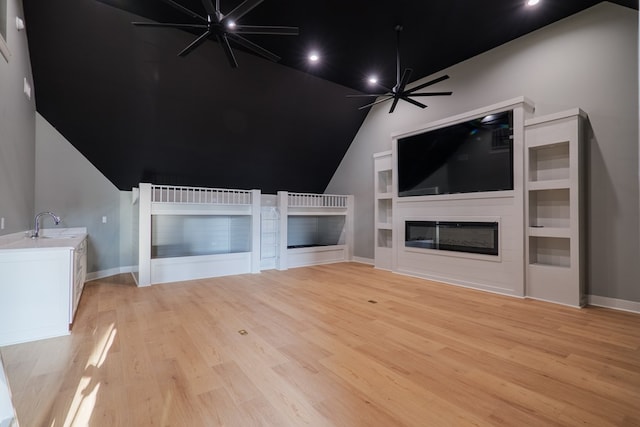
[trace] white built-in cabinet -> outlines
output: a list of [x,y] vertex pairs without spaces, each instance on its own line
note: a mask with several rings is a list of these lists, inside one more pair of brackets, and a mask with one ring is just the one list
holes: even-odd
[[374,231],[375,247],[374,255],[376,268],[392,270],[393,221],[392,172],[392,152],[389,151],[373,154],[374,162],[374,199],[375,206],[374,221],[375,227]]
[[138,232],[138,272],[136,277],[138,286],[224,276],[237,274],[256,273],[260,272],[260,233],[261,195],[260,190],[227,189],[160,185],[140,183],[137,202]]
[[[542,116],[527,118],[533,111],[533,103],[522,97],[433,123],[416,130],[392,135],[392,150],[374,154],[374,267],[456,284],[579,307],[586,304],[585,248],[586,234],[584,164],[584,144],[587,115],[578,108]],[[404,136],[434,129],[513,108],[514,190],[504,192],[398,198],[394,193],[396,139]],[[445,220],[450,219],[487,218],[500,222],[500,256],[492,259],[464,256],[445,252],[436,254],[403,247],[404,228],[406,220]]]
[[285,191],[277,192],[280,223],[278,228],[280,239],[279,243],[278,270],[285,270],[290,268],[349,261],[353,258],[354,223],[354,195],[340,195],[305,193],[293,193]]
[[585,113],[577,108],[563,112],[525,120],[525,183],[526,188],[525,205],[525,216],[526,296],[573,306],[583,306],[585,302],[584,244],[586,223],[584,214],[585,194],[583,174],[583,146]]
[[86,236],[75,248],[73,252],[73,262],[71,300],[69,318],[69,323],[72,324],[79,304],[80,298],[83,291],[84,285],[86,279],[87,261],[87,240]]
[[278,210],[276,206],[261,206],[261,223],[260,246],[260,270],[277,269],[279,250],[279,225],[280,219]]
[[78,307],[86,277],[87,253],[86,228],[75,228],[64,236],[58,229],[56,234],[50,234],[49,229],[41,230],[42,236],[37,239],[31,239],[20,233],[5,236],[5,241],[14,238],[13,242],[0,249],[0,346],[9,345],[60,336],[68,335]]

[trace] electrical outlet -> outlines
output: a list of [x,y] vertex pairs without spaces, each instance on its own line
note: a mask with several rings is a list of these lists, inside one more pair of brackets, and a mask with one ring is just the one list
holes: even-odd
[[107,223],[107,216],[102,216],[102,223],[105,224]]
[[4,230],[5,226],[5,219],[6,218],[2,217],[0,219],[0,230]]

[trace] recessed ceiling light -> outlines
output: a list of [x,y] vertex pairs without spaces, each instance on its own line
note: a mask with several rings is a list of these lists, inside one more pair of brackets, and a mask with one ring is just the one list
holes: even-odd
[[533,6],[539,3],[539,0],[527,0],[527,3],[526,1],[527,6]]
[[230,21],[227,23],[227,27],[230,29],[234,29],[236,27],[236,23],[234,21]]
[[369,84],[376,84],[378,82],[378,78],[376,76],[372,75],[367,80]]
[[318,62],[320,58],[318,53],[314,52],[311,52],[308,57],[309,61],[310,61],[314,63]]

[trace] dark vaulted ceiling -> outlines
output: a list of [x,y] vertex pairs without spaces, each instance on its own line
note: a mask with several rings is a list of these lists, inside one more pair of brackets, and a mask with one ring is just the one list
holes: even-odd
[[[401,51],[404,66],[414,68],[412,81],[433,73],[598,3],[594,0],[542,0],[534,10],[526,8],[523,0],[404,0],[390,1],[368,0],[266,0],[242,18],[240,24],[299,26],[300,36],[255,35],[247,38],[282,57],[277,64],[233,46],[239,67],[232,70],[218,42],[210,39],[184,58],[176,56],[198,34],[176,29],[133,27],[132,21],[196,23],[163,0],[87,0],[57,1],[23,0],[38,112],[62,134],[120,189],[127,190],[141,182],[235,188],[258,188],[267,194],[280,190],[322,193],[366,115],[362,99],[346,98],[347,94],[366,92],[365,77],[375,71],[387,87],[395,84],[395,24],[403,24]],[[205,14],[201,0],[174,0],[198,13]],[[241,0],[221,0],[221,9],[226,13],[240,4]],[[318,51],[322,59],[313,66],[305,59],[312,48]],[[638,0],[621,0],[614,3],[637,9]],[[445,82],[436,87],[446,91]]]

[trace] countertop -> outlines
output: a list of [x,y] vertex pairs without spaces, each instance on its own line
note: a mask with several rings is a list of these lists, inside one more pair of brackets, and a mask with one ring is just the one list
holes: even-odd
[[31,233],[30,231],[21,232],[0,236],[0,252],[7,250],[13,250],[54,249],[52,248],[72,249],[77,247],[87,235],[86,228],[81,227],[75,228],[48,228],[40,230],[40,237],[36,238],[29,237]]

